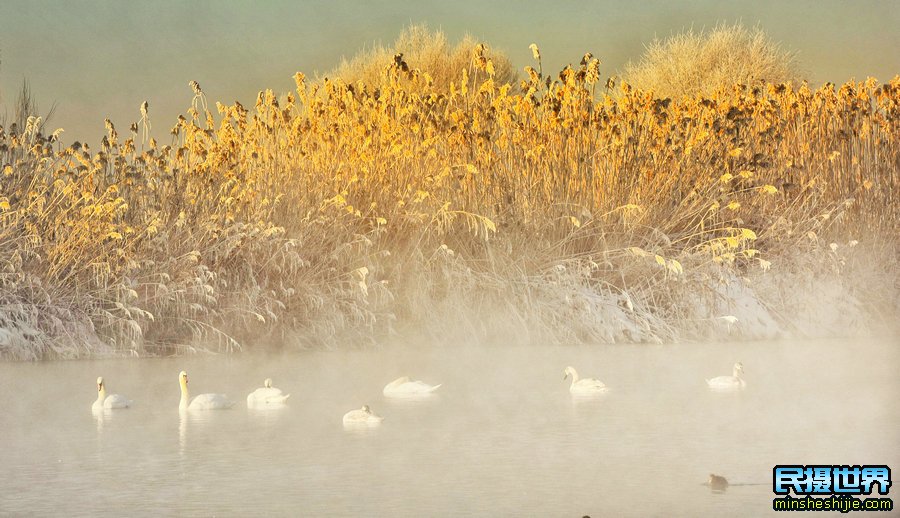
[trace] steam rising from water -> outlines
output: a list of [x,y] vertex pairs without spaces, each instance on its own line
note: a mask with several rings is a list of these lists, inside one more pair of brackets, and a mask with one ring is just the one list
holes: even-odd
[[[3,448],[0,452],[0,509],[11,513],[110,512],[122,515],[140,507],[185,514],[266,512],[276,514],[299,508],[313,514],[421,514],[474,513],[602,514],[659,513],[673,505],[689,514],[735,512],[758,515],[771,506],[771,466],[780,463],[897,464],[900,415],[895,400],[898,391],[896,338],[889,339],[664,345],[654,346],[527,347],[496,343],[457,347],[405,346],[373,350],[316,352],[285,355],[0,365]],[[293,394],[286,409],[256,413],[240,405],[226,411],[179,414],[176,373],[188,369],[193,390],[225,392],[236,400],[258,387],[260,378],[272,377]],[[94,419],[89,410],[99,373],[135,400],[135,407]],[[434,398],[415,401],[387,399],[380,393],[385,384],[403,374],[444,384]],[[569,364],[603,380],[612,390],[598,398],[572,398],[560,372]],[[730,393],[709,392],[703,379],[728,372],[737,359],[744,363],[747,390]],[[340,425],[343,412],[365,404],[386,419],[379,428],[348,432]],[[721,495],[702,485],[710,472],[726,476],[733,486]]]

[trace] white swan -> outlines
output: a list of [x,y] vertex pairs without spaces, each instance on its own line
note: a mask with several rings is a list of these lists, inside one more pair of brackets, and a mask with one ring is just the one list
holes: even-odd
[[365,424],[372,425],[381,423],[384,418],[373,413],[371,411],[368,405],[364,405],[361,409],[353,410],[346,413],[343,417],[343,425]]
[[189,395],[188,386],[188,377],[186,371],[181,371],[179,375],[179,380],[181,388],[181,398],[179,408],[181,410],[208,410],[227,409],[232,407],[235,403],[227,398],[224,394],[213,394],[209,393],[199,395],[191,400]]
[[391,382],[384,387],[383,394],[389,397],[399,397],[425,395],[433,392],[442,385],[430,385],[420,381],[411,381],[409,377],[403,376]]
[[733,376],[721,376],[706,380],[706,381],[710,389],[737,389],[744,388],[746,384],[741,375],[743,374],[743,368],[742,363],[738,362],[733,365]]
[[568,378],[571,374],[572,378],[572,382],[570,388],[570,393],[579,395],[588,394],[596,394],[605,392],[609,389],[604,383],[596,379],[588,378],[580,379],[576,370],[569,365],[565,370],[564,380]]
[[98,396],[92,405],[92,411],[98,412],[107,409],[117,409],[130,407],[133,401],[126,398],[125,396],[117,394],[112,394],[107,396],[105,383],[102,377],[98,377],[97,380]]
[[289,398],[290,394],[283,394],[282,390],[277,388],[272,387],[272,378],[267,378],[264,382],[264,387],[257,389],[247,396],[247,406],[256,408],[270,406],[281,406]]

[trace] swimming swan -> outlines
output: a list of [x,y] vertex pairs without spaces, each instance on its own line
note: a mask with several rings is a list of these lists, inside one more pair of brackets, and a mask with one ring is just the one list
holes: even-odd
[[252,407],[281,406],[289,398],[290,394],[283,394],[282,390],[277,388],[272,387],[272,378],[267,378],[264,382],[264,387],[257,389],[247,396],[247,406]]
[[346,413],[343,417],[343,425],[366,424],[371,425],[380,424],[384,418],[373,414],[367,404],[360,409],[354,410]]
[[572,378],[570,389],[571,394],[595,394],[605,392],[609,389],[604,383],[596,379],[590,378],[580,379],[576,370],[569,365],[565,370],[564,380],[568,378],[571,374]]
[[181,388],[181,398],[179,408],[181,410],[208,410],[227,409],[233,406],[235,403],[227,398],[224,394],[202,394],[197,396],[191,401],[187,385],[188,383],[188,377],[186,371],[181,371],[179,375],[179,380]]
[[409,377],[403,376],[391,382],[383,388],[383,395],[390,397],[398,397],[430,394],[442,385],[440,384],[432,386],[421,381],[411,381]]
[[721,376],[706,380],[706,381],[710,389],[738,389],[746,387],[745,381],[742,379],[743,369],[742,363],[738,362],[733,365],[733,376]]
[[97,380],[98,396],[92,405],[92,411],[100,411],[106,409],[113,409],[128,408],[134,402],[122,395],[116,394],[112,394],[107,396],[105,383],[102,377],[98,377]]

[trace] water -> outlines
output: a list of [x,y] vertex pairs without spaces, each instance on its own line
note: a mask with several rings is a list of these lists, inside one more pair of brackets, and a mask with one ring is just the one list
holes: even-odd
[[[285,355],[0,364],[0,515],[321,515],[444,516],[448,515],[625,516],[761,515],[770,512],[774,464],[886,464],[900,469],[900,416],[897,342],[882,340],[658,346],[391,348],[381,350],[301,353]],[[183,416],[178,412],[178,371],[188,370],[192,392],[226,392],[239,403],[230,410]],[[435,397],[422,401],[391,401],[380,394],[385,383],[405,374],[432,383],[444,383]],[[136,400],[134,407],[97,420],[90,411],[97,375],[103,375],[110,389]],[[291,395],[288,408],[254,413],[245,407],[245,397],[268,377]],[[610,385],[612,391],[597,399],[572,399],[562,378],[567,364]],[[748,388],[741,393],[710,393],[702,379],[728,373],[737,359],[744,363]],[[364,404],[387,419],[379,428],[345,431],[341,415]],[[709,473],[724,475],[735,485],[719,495],[702,485]]]

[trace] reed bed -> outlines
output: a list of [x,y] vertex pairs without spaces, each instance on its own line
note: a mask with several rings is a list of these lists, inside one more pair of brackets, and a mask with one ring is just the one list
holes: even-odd
[[[141,106],[141,119],[121,135],[110,120],[100,145],[64,144],[36,118],[0,131],[0,357],[26,359],[114,354],[151,355],[252,348],[364,346],[391,339],[545,341],[572,343],[673,341],[714,336],[765,336],[811,331],[794,319],[808,303],[797,291],[871,315],[897,304],[898,165],[900,161],[900,76],[882,85],[873,79],[812,89],[805,84],[737,85],[694,98],[670,99],[600,79],[600,62],[591,55],[553,76],[542,73],[538,48],[521,84],[500,82],[486,45],[476,45],[468,63],[444,89],[398,54],[376,79],[349,83],[339,79],[311,82],[298,72],[295,91],[280,97],[265,89],[252,107],[208,102],[199,84],[191,82],[191,107],[160,140],[151,137],[150,106]],[[832,279],[837,291],[820,295],[821,279]]]

